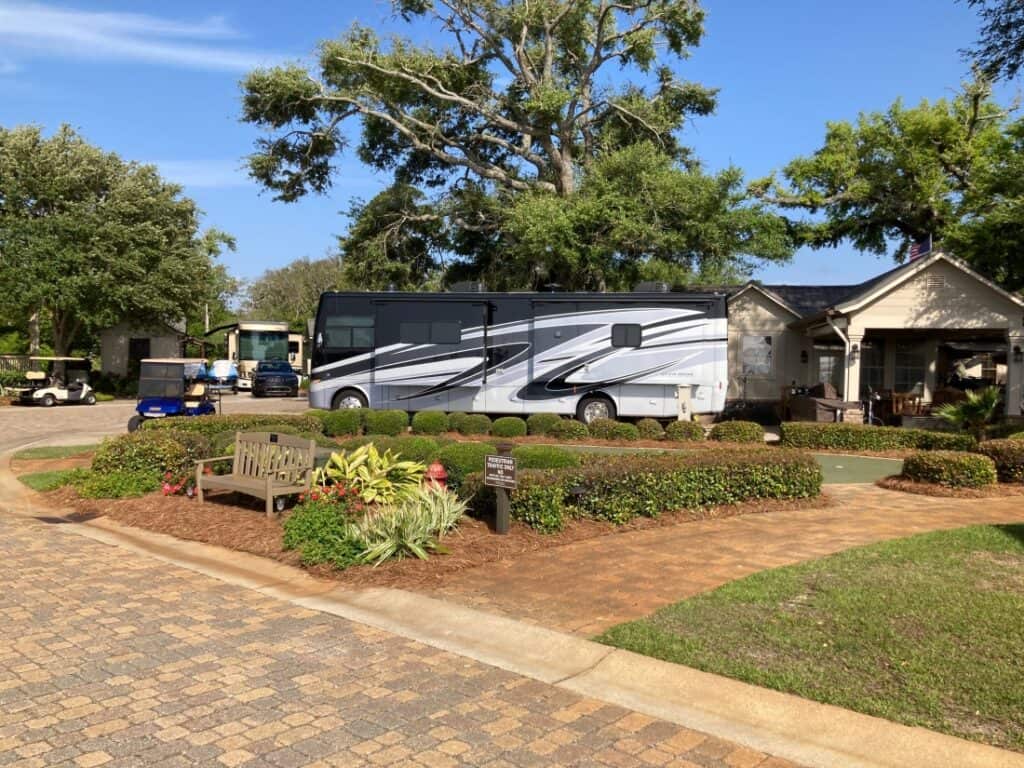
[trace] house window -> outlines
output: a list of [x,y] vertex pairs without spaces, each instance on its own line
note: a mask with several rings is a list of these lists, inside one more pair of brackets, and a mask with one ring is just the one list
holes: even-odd
[[880,341],[865,342],[861,345],[862,349],[860,387],[862,396],[866,396],[870,390],[878,391],[884,387],[884,370],[885,352],[884,343]]
[[926,365],[924,353],[919,349],[907,346],[901,346],[896,349],[894,367],[894,391],[903,393],[923,394]]
[[613,347],[630,347],[637,348],[641,346],[642,342],[642,327],[638,324],[613,324],[611,331],[611,343]]
[[741,368],[743,376],[762,377],[770,377],[773,372],[773,338],[769,335],[743,335],[741,345]]
[[821,346],[816,348],[818,364],[818,383],[831,383],[839,394],[843,395],[845,374],[844,347]]

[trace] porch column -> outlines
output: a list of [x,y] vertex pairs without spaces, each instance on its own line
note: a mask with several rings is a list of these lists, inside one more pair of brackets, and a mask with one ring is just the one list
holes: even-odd
[[935,390],[937,387],[937,361],[938,357],[939,343],[937,339],[929,339],[924,343],[923,348],[925,359],[925,373],[922,396],[923,400],[928,403],[932,402]]
[[1024,330],[1017,330],[1008,332],[1006,410],[1008,416],[1020,416],[1022,411],[1022,397],[1024,397],[1024,361],[1017,359],[1024,350]]
[[852,330],[848,332],[849,344],[846,359],[845,389],[843,393],[843,399],[847,401],[860,401],[861,364],[863,356],[863,345],[864,333]]

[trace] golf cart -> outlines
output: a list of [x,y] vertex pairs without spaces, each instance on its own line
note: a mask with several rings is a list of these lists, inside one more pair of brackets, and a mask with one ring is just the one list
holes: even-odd
[[19,402],[24,405],[38,405],[49,407],[62,403],[93,405],[97,402],[96,395],[88,383],[88,377],[92,366],[87,358],[56,357],[31,357],[32,370],[26,371],[24,376],[27,386],[20,391]]
[[175,416],[202,416],[216,413],[217,406],[208,393],[206,363],[203,359],[148,359],[140,361],[140,375],[136,413],[128,422],[128,431],[132,432],[138,429],[146,419],[161,418]]

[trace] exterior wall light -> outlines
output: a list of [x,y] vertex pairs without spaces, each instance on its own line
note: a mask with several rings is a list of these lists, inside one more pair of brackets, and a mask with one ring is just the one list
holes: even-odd
[[850,348],[849,358],[851,363],[855,363],[859,360],[860,354],[860,348],[859,344],[855,343]]
[[1024,361],[1024,352],[1019,344],[1013,347],[1013,358],[1014,362],[1020,362]]
[[809,355],[807,350],[801,350],[800,355],[800,364],[807,364],[809,361]]

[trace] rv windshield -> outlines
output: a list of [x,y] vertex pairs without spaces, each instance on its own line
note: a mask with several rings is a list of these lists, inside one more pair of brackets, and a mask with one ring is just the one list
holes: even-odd
[[288,331],[272,331],[240,330],[239,335],[239,359],[259,361],[273,359],[286,359],[288,352]]

